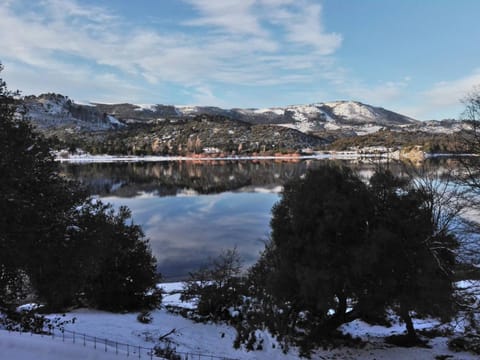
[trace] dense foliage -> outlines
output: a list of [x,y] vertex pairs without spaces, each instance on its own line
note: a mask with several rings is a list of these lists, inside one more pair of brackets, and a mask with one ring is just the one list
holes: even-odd
[[353,136],[338,135],[334,137],[332,143],[328,145],[328,149],[335,150],[349,150],[355,148],[378,147],[378,146],[392,148],[408,148],[416,146],[421,146],[424,151],[430,153],[447,153],[452,154],[469,152],[468,148],[457,138],[466,132],[462,131],[457,134],[451,134],[433,133],[425,131],[394,131],[386,129],[374,133],[365,135]]
[[416,337],[409,313],[413,310],[418,314],[447,318],[452,314],[453,304],[452,270],[455,264],[454,250],[457,245],[455,238],[446,231],[438,231],[430,204],[431,194],[416,189],[407,181],[396,178],[388,171],[377,172],[367,185],[348,169],[330,166],[325,167],[308,173],[306,178],[286,184],[281,201],[273,208],[272,231],[272,245],[267,253],[269,267],[265,273],[267,289],[277,302],[290,302],[292,311],[299,313],[306,311],[310,319],[307,333],[314,339],[330,333],[343,323],[358,318],[380,317],[388,308],[393,308],[406,323],[409,336]]
[[271,239],[259,260],[248,272],[248,277],[239,277],[237,272],[221,272],[220,280],[210,281],[215,273],[212,269],[231,264],[226,258],[220,258],[216,266],[207,271],[199,272],[186,286],[185,299],[199,298],[198,314],[204,319],[229,321],[239,332],[234,345],[246,344],[247,349],[260,349],[263,345],[255,330],[265,327],[286,346],[292,342],[300,346],[306,353],[318,344],[340,340],[351,344],[353,340],[342,336],[338,331],[340,325],[360,318],[372,323],[388,323],[388,311],[393,311],[406,323],[407,333],[405,339],[410,345],[419,341],[410,316],[432,316],[447,321],[454,313],[453,271],[456,264],[457,240],[439,220],[445,218],[434,190],[421,186],[407,178],[397,178],[387,170],[378,170],[367,182],[359,178],[351,169],[332,165],[324,165],[317,169],[309,171],[305,177],[285,184],[281,199],[273,208]]
[[53,133],[58,136],[58,146],[72,150],[80,148],[92,154],[137,155],[184,155],[206,154],[212,156],[220,156],[254,154],[294,153],[306,148],[319,148],[326,142],[321,138],[303,133],[296,130],[270,125],[256,125],[220,116],[200,115],[185,119],[166,119],[160,122],[152,124],[130,124],[126,127],[113,131],[80,133],[76,132],[70,134],[63,131]]
[[139,226],[125,223],[131,214],[123,208],[116,213],[110,206],[90,200],[77,184],[69,181],[60,176],[55,162],[50,152],[50,143],[32,129],[29,123],[21,119],[17,111],[16,94],[8,91],[4,82],[0,79],[0,214],[0,310],[6,311],[12,308],[25,296],[35,297],[51,309],[60,309],[74,305],[88,305],[104,309],[123,310],[155,305],[159,301],[159,296],[147,296],[146,292],[155,285],[157,279],[155,261]]

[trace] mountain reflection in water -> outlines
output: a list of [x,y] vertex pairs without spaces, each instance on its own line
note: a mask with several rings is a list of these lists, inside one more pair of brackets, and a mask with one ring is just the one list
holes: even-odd
[[[327,160],[303,160],[294,162],[280,161],[224,161],[194,162],[187,161],[148,163],[61,164],[63,173],[87,186],[91,194],[111,203],[116,207],[126,205],[131,209],[134,222],[141,225],[150,242],[152,250],[158,261],[158,268],[166,280],[177,280],[186,278],[188,273],[197,269],[225,249],[230,249],[236,246],[246,267],[253,264],[264,247],[264,242],[268,237],[272,206],[278,201],[282,187],[287,181],[301,177],[309,169],[317,168]],[[342,162],[367,177],[379,166],[375,163],[361,164]],[[402,173],[405,168],[403,164],[393,163],[389,168],[395,173]]]

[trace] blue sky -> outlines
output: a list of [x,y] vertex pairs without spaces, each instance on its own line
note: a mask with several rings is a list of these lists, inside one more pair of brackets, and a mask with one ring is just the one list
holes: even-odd
[[11,89],[21,89],[24,95],[58,91],[78,102],[118,102],[208,105],[227,107],[266,107],[340,100],[355,100],[382,107],[422,120],[459,117],[463,107],[460,100],[480,84],[480,28],[478,24],[480,1],[474,0],[163,0],[38,0],[1,0],[0,5],[0,61],[6,66],[2,75]]

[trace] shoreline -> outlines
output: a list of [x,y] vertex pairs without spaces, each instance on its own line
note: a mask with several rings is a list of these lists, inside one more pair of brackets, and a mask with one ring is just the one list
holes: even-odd
[[291,154],[279,155],[244,155],[218,156],[157,156],[153,155],[143,156],[115,155],[92,155],[88,154],[74,155],[70,155],[67,157],[56,155],[55,160],[59,162],[76,163],[103,163],[126,162],[157,162],[180,161],[230,161],[253,160],[284,160],[289,161],[313,159],[337,159],[344,160],[369,159],[397,159],[389,153],[357,153],[349,151],[344,152],[338,151],[324,152],[316,154],[306,155]]
[[[313,159],[314,160],[357,160],[361,159],[396,160],[408,160],[409,156],[399,156],[393,153],[365,153],[350,151],[325,151],[320,153],[300,155],[296,154],[258,155],[241,155],[219,156],[198,155],[192,156],[166,156],[148,155],[144,156],[122,155],[113,155],[69,154],[68,156],[55,154],[55,161],[69,163],[110,163],[133,162],[159,162],[182,161],[197,161],[201,162],[208,161],[241,161],[248,160],[252,161],[261,160],[272,160],[293,161]],[[460,154],[438,153],[423,153],[422,159],[445,157],[476,157],[476,154]]]

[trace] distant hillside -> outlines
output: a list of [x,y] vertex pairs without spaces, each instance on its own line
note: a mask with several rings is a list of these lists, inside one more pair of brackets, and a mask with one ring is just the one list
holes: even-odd
[[267,124],[280,125],[296,129],[303,132],[329,130],[335,130],[353,126],[370,128],[371,131],[373,126],[387,126],[412,125],[418,123],[416,120],[384,109],[352,101],[338,101],[340,102],[318,103],[314,104],[260,109],[223,109],[216,107],[184,106],[163,105],[103,104],[94,104],[100,111],[110,114],[128,123],[137,122],[156,122],[162,119],[180,117],[184,118],[202,114],[224,116],[234,120],[239,120],[255,124]]
[[83,104],[77,104],[66,96],[55,94],[43,94],[39,96],[27,96],[24,100],[25,113],[40,129],[57,128],[67,128],[73,131],[89,130],[94,131],[115,129],[120,126],[136,123],[156,123],[169,119],[187,119],[199,115],[223,116],[232,120],[237,120],[254,124],[280,125],[304,132],[312,132],[345,129],[360,133],[365,133],[377,131],[379,127],[395,127],[419,124],[418,121],[382,108],[351,101],[342,101],[259,109],[223,109],[216,107],[162,105],[138,105],[125,103],[117,104],[103,104],[99,103]]
[[26,96],[23,100],[20,110],[35,126],[41,130],[52,129],[68,129],[71,131],[94,131],[114,129],[125,125],[109,114],[102,112],[93,105],[83,105],[77,104],[67,97],[62,95],[49,93],[38,96]]
[[[235,154],[291,152],[324,149],[330,142],[334,148],[341,148],[382,144],[416,144],[417,137],[423,144],[432,136],[442,136],[441,146],[435,148],[445,149],[444,143],[448,142],[448,135],[468,128],[468,124],[454,120],[422,122],[382,108],[352,101],[340,101],[260,109],[223,109],[216,107],[120,104],[77,104],[66,96],[48,93],[37,96],[26,96],[17,108],[39,129],[48,135],[54,135],[70,149],[78,147],[95,153],[128,154],[184,154],[188,153]],[[428,140],[428,144],[435,144],[435,140]],[[407,135],[396,136],[395,132]]]
[[220,116],[204,115],[198,115],[187,120],[165,120],[155,124],[134,124],[116,131],[97,132],[85,134],[65,134],[63,139],[71,148],[80,147],[92,153],[98,153],[144,155],[176,155],[199,154],[222,155],[263,153],[290,153],[310,149],[319,149],[326,145],[327,141],[319,137],[303,133],[296,130],[270,125],[252,124]]

